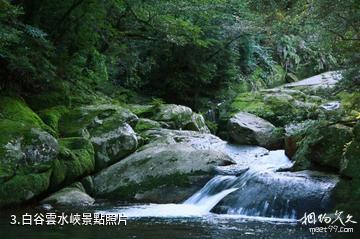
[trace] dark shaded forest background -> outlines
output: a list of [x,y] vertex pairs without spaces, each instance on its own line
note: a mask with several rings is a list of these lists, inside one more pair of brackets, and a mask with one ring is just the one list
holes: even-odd
[[245,1],[231,0],[120,0],[107,1],[103,0],[65,0],[61,1],[45,0],[0,0],[0,87],[1,93],[15,92],[27,96],[55,90],[61,92],[89,92],[100,91],[111,96],[117,88],[161,98],[169,102],[184,104],[198,109],[207,103],[209,99],[223,99],[239,92],[274,86],[304,78],[325,71],[342,69],[348,71],[343,86],[347,91],[358,91],[360,82],[359,66],[360,60],[360,0],[341,1],[333,0],[295,0],[289,1],[277,0]]

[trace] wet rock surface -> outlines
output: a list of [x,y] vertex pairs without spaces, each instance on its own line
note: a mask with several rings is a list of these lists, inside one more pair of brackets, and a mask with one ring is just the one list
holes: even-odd
[[277,134],[275,126],[263,119],[252,114],[244,112],[239,112],[230,119],[228,123],[228,132],[230,137],[234,142],[238,144],[257,145],[262,146],[266,148],[277,148],[281,147],[282,142],[281,136]]
[[[287,172],[271,173],[272,172],[250,174],[251,172],[245,173],[237,179],[232,187],[239,187],[239,189],[224,198],[212,211],[223,214],[238,214],[252,216],[258,216],[284,218],[299,218],[306,212],[313,212],[320,213],[328,210],[333,207],[330,197],[330,193],[334,188],[339,179],[335,176],[312,171],[303,171],[294,173]],[[253,195],[257,195],[255,198]]]
[[[125,159],[117,163],[102,171],[94,177],[95,196],[99,197],[120,198],[126,197],[133,198],[136,194],[140,194],[159,187],[175,185],[186,188],[190,185],[189,177],[197,176],[212,175],[215,173],[214,167],[235,163],[230,157],[224,153],[212,150],[204,150],[196,149],[189,145],[184,143],[176,143],[165,145],[155,145],[139,151],[131,155]],[[183,199],[190,195],[184,195]]]

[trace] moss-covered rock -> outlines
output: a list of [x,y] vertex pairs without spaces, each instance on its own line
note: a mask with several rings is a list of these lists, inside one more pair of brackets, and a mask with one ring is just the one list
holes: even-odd
[[199,132],[206,133],[210,133],[210,131],[206,123],[204,118],[201,114],[195,113],[193,113],[192,116],[191,122],[184,126],[184,129],[189,130],[197,131]]
[[77,108],[66,113],[62,116],[59,122],[59,131],[60,135],[68,137],[82,137],[90,139],[95,149],[95,166],[96,170],[100,170],[111,164],[116,162],[131,153],[135,151],[138,145],[138,138],[136,134],[133,130],[130,125],[135,126],[138,120],[137,116],[132,113],[128,110],[117,105],[111,104],[106,104],[104,105],[93,105]]
[[95,168],[94,150],[90,140],[84,138],[78,137],[72,138],[65,138],[59,139],[60,150],[58,158],[54,163],[52,171],[51,180],[51,189],[55,189],[62,185],[66,185],[75,181],[93,172]]
[[360,122],[358,122],[353,129],[354,136],[351,142],[345,145],[345,151],[341,163],[341,167],[340,172],[342,179],[338,184],[333,194],[336,209],[343,211],[352,215],[356,218],[360,217],[360,165]]
[[96,154],[96,170],[98,171],[118,161],[136,150],[138,146],[138,138],[136,134],[131,127],[126,123],[118,125],[114,124],[108,125],[111,127],[107,127],[104,125],[90,131],[91,137],[91,142],[93,143]]
[[125,106],[133,113],[140,117],[146,117],[144,118],[151,116],[154,112],[155,109],[153,105],[149,104],[142,104],[144,105],[136,104],[129,104]]
[[[129,105],[127,106],[132,112],[141,117],[150,119],[156,121],[160,123],[162,127],[165,125],[170,128],[174,129],[178,129],[198,131],[204,133],[209,133],[210,131],[206,125],[204,117],[200,114],[193,112],[191,108],[185,106],[172,104],[165,104],[156,101],[153,105]],[[148,127],[150,122],[147,122],[147,125],[139,125],[139,128],[143,126]],[[140,123],[146,123],[145,121]]]
[[298,135],[299,140],[297,149],[295,154],[292,158],[295,162],[294,169],[305,169],[313,166],[318,167],[322,167],[339,172],[341,168],[341,163],[346,144],[347,144],[351,141],[353,136],[351,127],[345,126],[340,124],[332,125],[328,125],[325,123],[318,125],[314,125]]
[[134,129],[135,131],[140,133],[141,132],[151,129],[161,128],[162,125],[159,122],[152,120],[144,118],[140,118],[137,123]]
[[347,215],[348,214],[352,215],[357,222],[360,217],[360,177],[355,177],[357,178],[349,179],[343,179],[337,184],[333,193],[332,192],[332,197],[335,205],[335,209],[342,211]]
[[[196,176],[209,176],[215,173],[214,167],[227,165],[233,163],[232,159],[227,155],[218,151],[196,149],[187,144],[182,144],[177,143],[173,144],[165,144],[161,145],[157,144],[151,147],[147,147],[129,156],[125,159],[111,166],[97,174],[94,178],[95,197],[119,198],[136,200],[136,195],[152,190],[171,185],[174,187],[179,186],[179,190],[183,190],[181,201],[190,196],[187,188],[190,182],[189,177]],[[198,185],[196,189],[200,189],[203,185]],[[162,195],[157,196],[162,197]]]
[[171,128],[176,129],[192,130],[201,132],[206,133],[210,132],[208,128],[202,115],[195,113],[188,107],[180,105],[168,104],[161,104],[154,110],[154,114],[150,118],[154,120],[164,122],[170,125]]
[[33,198],[44,192],[48,189],[52,167],[58,155],[59,149],[57,140],[50,134],[38,128],[28,124],[4,119],[6,120],[0,120],[1,135],[0,138],[0,207],[24,202]]
[[64,114],[69,111],[68,110],[65,106],[56,106],[51,108],[43,110],[38,113],[44,123],[51,127],[54,131],[58,133],[58,125],[59,121],[63,114]]
[[50,181],[49,180],[51,171],[47,171],[40,173],[33,173],[25,175],[17,175],[7,181],[2,183],[0,187],[0,207],[20,204],[32,199],[37,196],[43,193],[48,189]]
[[93,105],[81,107],[75,109],[70,111],[65,114],[61,118],[59,122],[59,131],[62,136],[71,137],[83,136],[84,137],[90,137],[89,131],[96,131],[98,127],[102,127],[103,130],[106,126],[110,128],[121,124],[127,122],[132,126],[136,125],[137,120],[138,120],[137,116],[132,113],[128,110],[120,106],[112,104],[104,104],[100,105]]
[[341,172],[340,170],[341,175],[346,177],[353,178],[360,178],[360,122],[358,122],[353,129],[354,138],[347,144],[345,146],[343,157],[341,163]]
[[319,114],[318,109],[318,105],[320,102],[316,101],[299,91],[289,90],[274,89],[272,90],[266,90],[254,92],[243,93],[237,96],[231,105],[230,110],[232,115],[241,112],[246,112],[251,113],[268,121],[277,126],[283,127],[292,122],[299,122],[308,119],[315,118]]
[[43,129],[49,132],[54,134],[54,131],[42,121],[40,117],[28,107],[24,100],[20,98],[14,97],[0,97],[0,119],[6,119],[14,121],[23,123],[24,124],[29,125],[29,127],[33,127]]
[[189,107],[171,104],[164,104],[159,106],[157,111],[153,117],[150,117],[153,119],[157,121],[163,121],[173,125],[176,128],[180,128],[191,122],[193,113],[191,109]]

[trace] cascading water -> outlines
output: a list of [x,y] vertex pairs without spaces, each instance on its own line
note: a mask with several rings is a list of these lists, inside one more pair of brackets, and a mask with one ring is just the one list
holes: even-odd
[[309,211],[321,211],[330,207],[329,191],[336,185],[337,178],[309,171],[297,172],[277,172],[291,167],[292,163],[285,155],[283,150],[272,151],[268,151],[260,147],[246,146],[236,146],[227,144],[220,150],[224,150],[236,161],[236,165],[227,166],[218,168],[219,174],[234,174],[232,175],[218,175],[213,178],[201,189],[181,204],[162,204],[134,205],[113,210],[120,211],[129,217],[201,217],[213,213],[224,215],[228,215],[248,217],[260,217],[277,219],[295,219],[304,212]]
[[[198,202],[204,203],[214,191],[219,194],[219,185],[224,192],[236,188],[236,189],[226,195],[219,202],[211,211],[220,214],[225,214],[288,219],[295,219],[305,212],[320,212],[325,210],[331,206],[329,192],[336,184],[337,178],[322,174],[309,171],[298,172],[294,173],[290,172],[278,172],[276,171],[291,168],[292,163],[285,155],[283,150],[272,151],[268,152],[255,147],[226,145],[225,149],[228,154],[232,156],[237,163],[235,166],[231,166],[229,171],[224,167],[219,171],[228,172],[237,172],[236,167],[247,170],[234,178],[234,176],[217,176],[211,181],[202,189],[184,203],[192,203],[194,206]],[[214,186],[211,182],[222,180],[222,183],[218,183]]]
[[239,189],[231,187],[238,178],[234,176],[216,176],[206,184],[203,188],[188,199],[182,205],[193,205],[198,207],[202,209],[203,211],[208,212],[222,199],[229,194]]

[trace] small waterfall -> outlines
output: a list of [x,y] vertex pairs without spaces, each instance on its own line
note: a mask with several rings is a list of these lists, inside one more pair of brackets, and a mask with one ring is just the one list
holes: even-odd
[[237,190],[239,188],[230,188],[234,183],[238,177],[232,176],[216,176],[207,183],[203,188],[188,199],[182,204],[187,205],[193,205],[199,207],[203,211],[208,212],[226,196],[231,193]]
[[[137,205],[126,206],[119,208],[114,208],[115,212],[119,211],[129,217],[165,217],[169,218],[186,217],[202,217],[212,213],[230,216],[265,218],[268,220],[292,220],[306,212],[323,212],[330,207],[330,199],[329,192],[333,189],[339,179],[332,175],[327,175],[317,172],[310,171],[294,172],[278,172],[279,169],[284,169],[292,167],[292,163],[285,155],[283,150],[272,151],[268,151],[260,147],[226,145],[223,149],[238,163],[234,166],[245,170],[233,170],[242,173],[234,175],[218,175],[214,177],[202,188],[181,204],[159,204]],[[228,165],[221,168],[229,167]]]
[[[295,219],[300,215],[307,211],[321,212],[330,207],[329,192],[336,184],[337,179],[331,176],[309,171],[298,172],[294,173],[290,172],[278,172],[276,170],[290,168],[293,163],[286,157],[283,150],[272,151],[265,153],[263,149],[245,147],[227,146],[228,154],[232,155],[239,167],[244,167],[244,162],[249,169],[238,176],[216,176],[212,179],[200,190],[184,202],[183,205],[191,205],[200,208],[204,211],[209,211],[220,214],[224,214],[285,219]],[[259,156],[252,156],[262,154]]]

